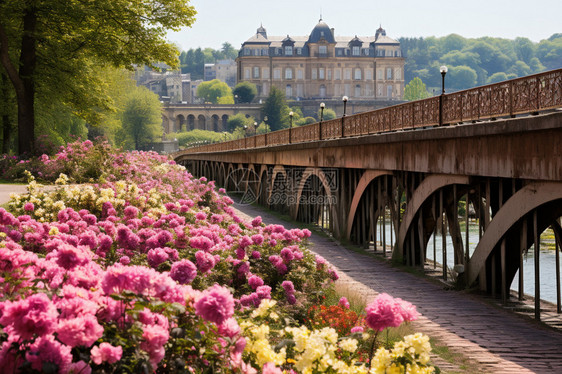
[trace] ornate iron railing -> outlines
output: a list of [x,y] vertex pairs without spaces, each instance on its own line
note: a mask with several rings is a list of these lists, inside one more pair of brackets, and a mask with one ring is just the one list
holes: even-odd
[[190,148],[181,152],[185,154],[216,152],[318,141],[368,135],[387,132],[467,122],[539,112],[562,107],[562,68],[534,75],[416,101],[299,127],[286,129],[242,139]]

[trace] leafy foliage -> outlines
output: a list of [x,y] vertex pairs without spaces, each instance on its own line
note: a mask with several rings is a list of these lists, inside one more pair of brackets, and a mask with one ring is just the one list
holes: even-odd
[[251,103],[257,94],[257,89],[254,83],[243,81],[237,84],[234,89],[233,92],[234,95],[237,96],[237,103]]
[[225,83],[215,78],[214,80],[203,82],[197,87],[197,96],[204,99],[205,102],[209,102],[215,104],[234,104],[234,99],[230,87]]
[[502,78],[518,77],[541,72],[547,69],[554,69],[562,67],[562,35],[556,34],[545,40],[535,43],[526,38],[517,38],[513,40],[489,37],[484,37],[475,39],[463,37],[455,33],[441,38],[432,37],[422,38],[400,38],[401,47],[406,57],[405,68],[405,80],[410,81],[417,76],[431,88],[439,89],[441,82],[441,77],[438,70],[441,65],[447,65],[451,74],[447,74],[446,85],[458,89],[466,89],[474,86],[495,82]]
[[280,90],[273,86],[268,97],[265,101],[262,107],[262,111],[263,117],[268,116],[268,124],[273,132],[274,131],[289,127],[289,121],[288,114],[290,110],[289,109],[286,103],[285,96]]
[[412,101],[417,100],[424,99],[430,96],[429,91],[428,93],[425,85],[420,78],[416,77],[410,81],[405,87],[404,100]]

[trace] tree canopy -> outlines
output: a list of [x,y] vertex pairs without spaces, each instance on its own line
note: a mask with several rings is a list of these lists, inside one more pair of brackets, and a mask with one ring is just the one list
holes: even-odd
[[410,81],[405,87],[404,100],[411,101],[419,100],[424,99],[430,96],[429,92],[427,90],[425,85],[419,77],[416,77]]
[[197,96],[204,99],[205,102],[209,102],[215,104],[234,104],[234,101],[231,89],[226,83],[221,81],[217,79],[213,79],[213,80],[200,83],[197,89]]
[[439,69],[440,65],[447,65],[451,74],[447,74],[446,85],[455,89],[464,89],[497,81],[502,77],[518,77],[541,72],[547,69],[562,68],[562,34],[554,34],[549,38],[536,43],[526,38],[520,37],[513,40],[493,37],[465,38],[455,33],[441,38],[432,37],[420,38],[400,38],[401,47],[406,58],[404,79],[408,82],[418,77],[431,88],[440,88],[441,80]]
[[108,106],[91,67],[103,65],[123,66],[132,68],[133,64],[152,65],[160,61],[176,67],[178,50],[166,41],[166,32],[190,25],[194,20],[195,10],[189,4],[188,0],[148,0],[140,2],[132,2],[125,0],[101,0],[93,2],[58,0],[39,0],[33,1],[5,0],[0,3],[0,62],[10,82],[16,97],[18,125],[18,147],[20,153],[33,151],[35,138],[35,100],[37,96],[58,93],[50,99],[57,100],[79,115],[95,119],[94,108]]
[[251,103],[257,94],[257,89],[256,85],[250,82],[246,81],[242,81],[237,84],[234,89],[233,92],[234,95],[237,96],[237,103]]
[[262,106],[262,117],[268,116],[267,124],[269,125],[272,131],[280,130],[280,129],[288,127],[288,116],[289,110],[286,101],[285,96],[282,91],[281,91],[275,87],[272,87],[270,93]]
[[130,138],[134,144],[134,148],[138,150],[146,147],[148,143],[153,142],[162,137],[162,132],[161,105],[158,96],[144,87],[140,87],[130,95],[125,105],[125,109],[123,113],[123,131],[126,138]]

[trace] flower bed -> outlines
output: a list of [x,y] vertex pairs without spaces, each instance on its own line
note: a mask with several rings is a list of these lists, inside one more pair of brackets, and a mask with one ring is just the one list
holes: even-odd
[[[250,222],[242,222],[231,207],[232,201],[205,178],[194,179],[184,168],[153,152],[117,153],[106,144],[86,142],[70,144],[54,156],[16,164],[7,174],[26,175],[29,180],[28,194],[12,196],[8,211],[0,208],[0,275],[2,282],[0,297],[0,368],[9,373],[131,373],[146,372],[169,373],[272,373],[369,372],[384,372],[388,368],[408,368],[409,372],[430,372],[427,338],[420,335],[409,336],[391,351],[381,348],[375,351],[377,331],[416,318],[415,308],[408,303],[380,295],[351,329],[326,323],[320,328],[308,322],[311,306],[321,304],[322,293],[338,276],[326,261],[306,249],[309,230],[287,230],[279,225],[265,225],[258,216]],[[44,191],[34,177],[58,184],[54,190]],[[358,347],[366,344],[371,348],[367,350],[368,361],[361,361]],[[22,171],[23,165],[31,166],[31,173]],[[68,185],[86,181],[91,184]]]

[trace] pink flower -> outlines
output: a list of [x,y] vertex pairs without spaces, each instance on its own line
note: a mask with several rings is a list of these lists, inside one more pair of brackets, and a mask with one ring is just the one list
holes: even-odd
[[248,283],[253,290],[257,289],[257,287],[262,286],[264,283],[263,279],[260,277],[256,275],[252,275],[248,280]]
[[190,261],[184,258],[183,260],[173,263],[170,273],[170,277],[176,281],[181,284],[189,284],[194,280],[197,275],[197,267]]
[[103,362],[108,362],[106,363],[112,364],[120,360],[122,356],[123,351],[121,346],[115,347],[106,342],[102,342],[99,346],[94,346],[91,350],[91,359],[95,364],[99,365]]
[[341,297],[338,303],[339,306],[345,308],[345,309],[349,309],[350,308],[350,304],[347,299],[348,298],[342,297]]
[[145,325],[143,328],[143,338],[144,340],[141,344],[141,349],[145,350],[149,355],[151,365],[155,368],[165,355],[165,351],[163,347],[169,339],[169,335],[168,330],[158,325]]
[[274,363],[269,362],[263,365],[262,374],[281,374],[283,373],[282,370],[276,367]]
[[376,331],[382,331],[388,327],[398,327],[404,320],[400,311],[400,307],[391,296],[385,293],[382,293],[377,296],[373,302],[366,307],[366,316],[365,321],[369,327]]
[[46,335],[38,338],[30,347],[25,356],[27,361],[31,363],[32,369],[42,372],[43,368],[49,364],[57,366],[58,373],[67,373],[69,369],[72,359],[71,348],[56,341],[53,335]]
[[295,290],[293,283],[290,281],[285,280],[287,281],[283,281],[281,285],[283,289],[284,289],[286,293],[293,293]]
[[83,315],[82,317],[60,320],[57,329],[57,336],[60,341],[71,347],[82,346],[89,347],[98,339],[103,335],[104,329],[98,322],[96,317],[93,315]]
[[416,306],[400,298],[396,298],[394,299],[397,304],[404,321],[408,321],[407,322],[416,320],[419,316],[419,314],[416,309]]
[[206,220],[207,218],[207,214],[204,212],[200,211],[196,213],[195,218],[198,220]]
[[0,322],[5,327],[11,325],[16,333],[24,340],[31,339],[35,334],[39,336],[50,334],[55,331],[58,314],[57,309],[46,294],[42,293],[38,293],[16,302],[5,302],[2,315]]
[[254,227],[256,227],[261,226],[262,222],[262,220],[261,216],[257,216],[251,221],[251,225]]
[[34,204],[30,202],[27,202],[24,206],[24,210],[28,212],[31,212],[35,210]]
[[199,249],[200,249],[207,252],[213,247],[214,243],[212,240],[205,236],[195,236],[190,239],[189,244],[192,248]]
[[199,299],[195,304],[196,314],[207,320],[221,325],[227,319],[232,317],[234,313],[234,299],[231,293],[225,288],[215,284],[214,286],[204,291]]
[[196,259],[197,266],[200,272],[203,273],[209,272],[215,265],[215,260],[214,256],[207,252],[201,251],[197,251],[195,255]]
[[150,249],[147,254],[147,257],[148,263],[151,267],[156,268],[170,258],[169,257],[169,256],[163,248],[153,248],[155,249]]
[[89,374],[93,373],[91,368],[88,364],[83,361],[77,361],[79,362],[72,363],[70,366],[70,373],[77,374]]
[[227,337],[232,338],[236,336],[240,333],[241,329],[237,321],[233,318],[230,318],[225,321],[222,324],[218,325],[218,332],[223,336]]
[[357,326],[353,327],[350,331],[352,333],[362,333],[364,332],[364,328],[361,326]]

